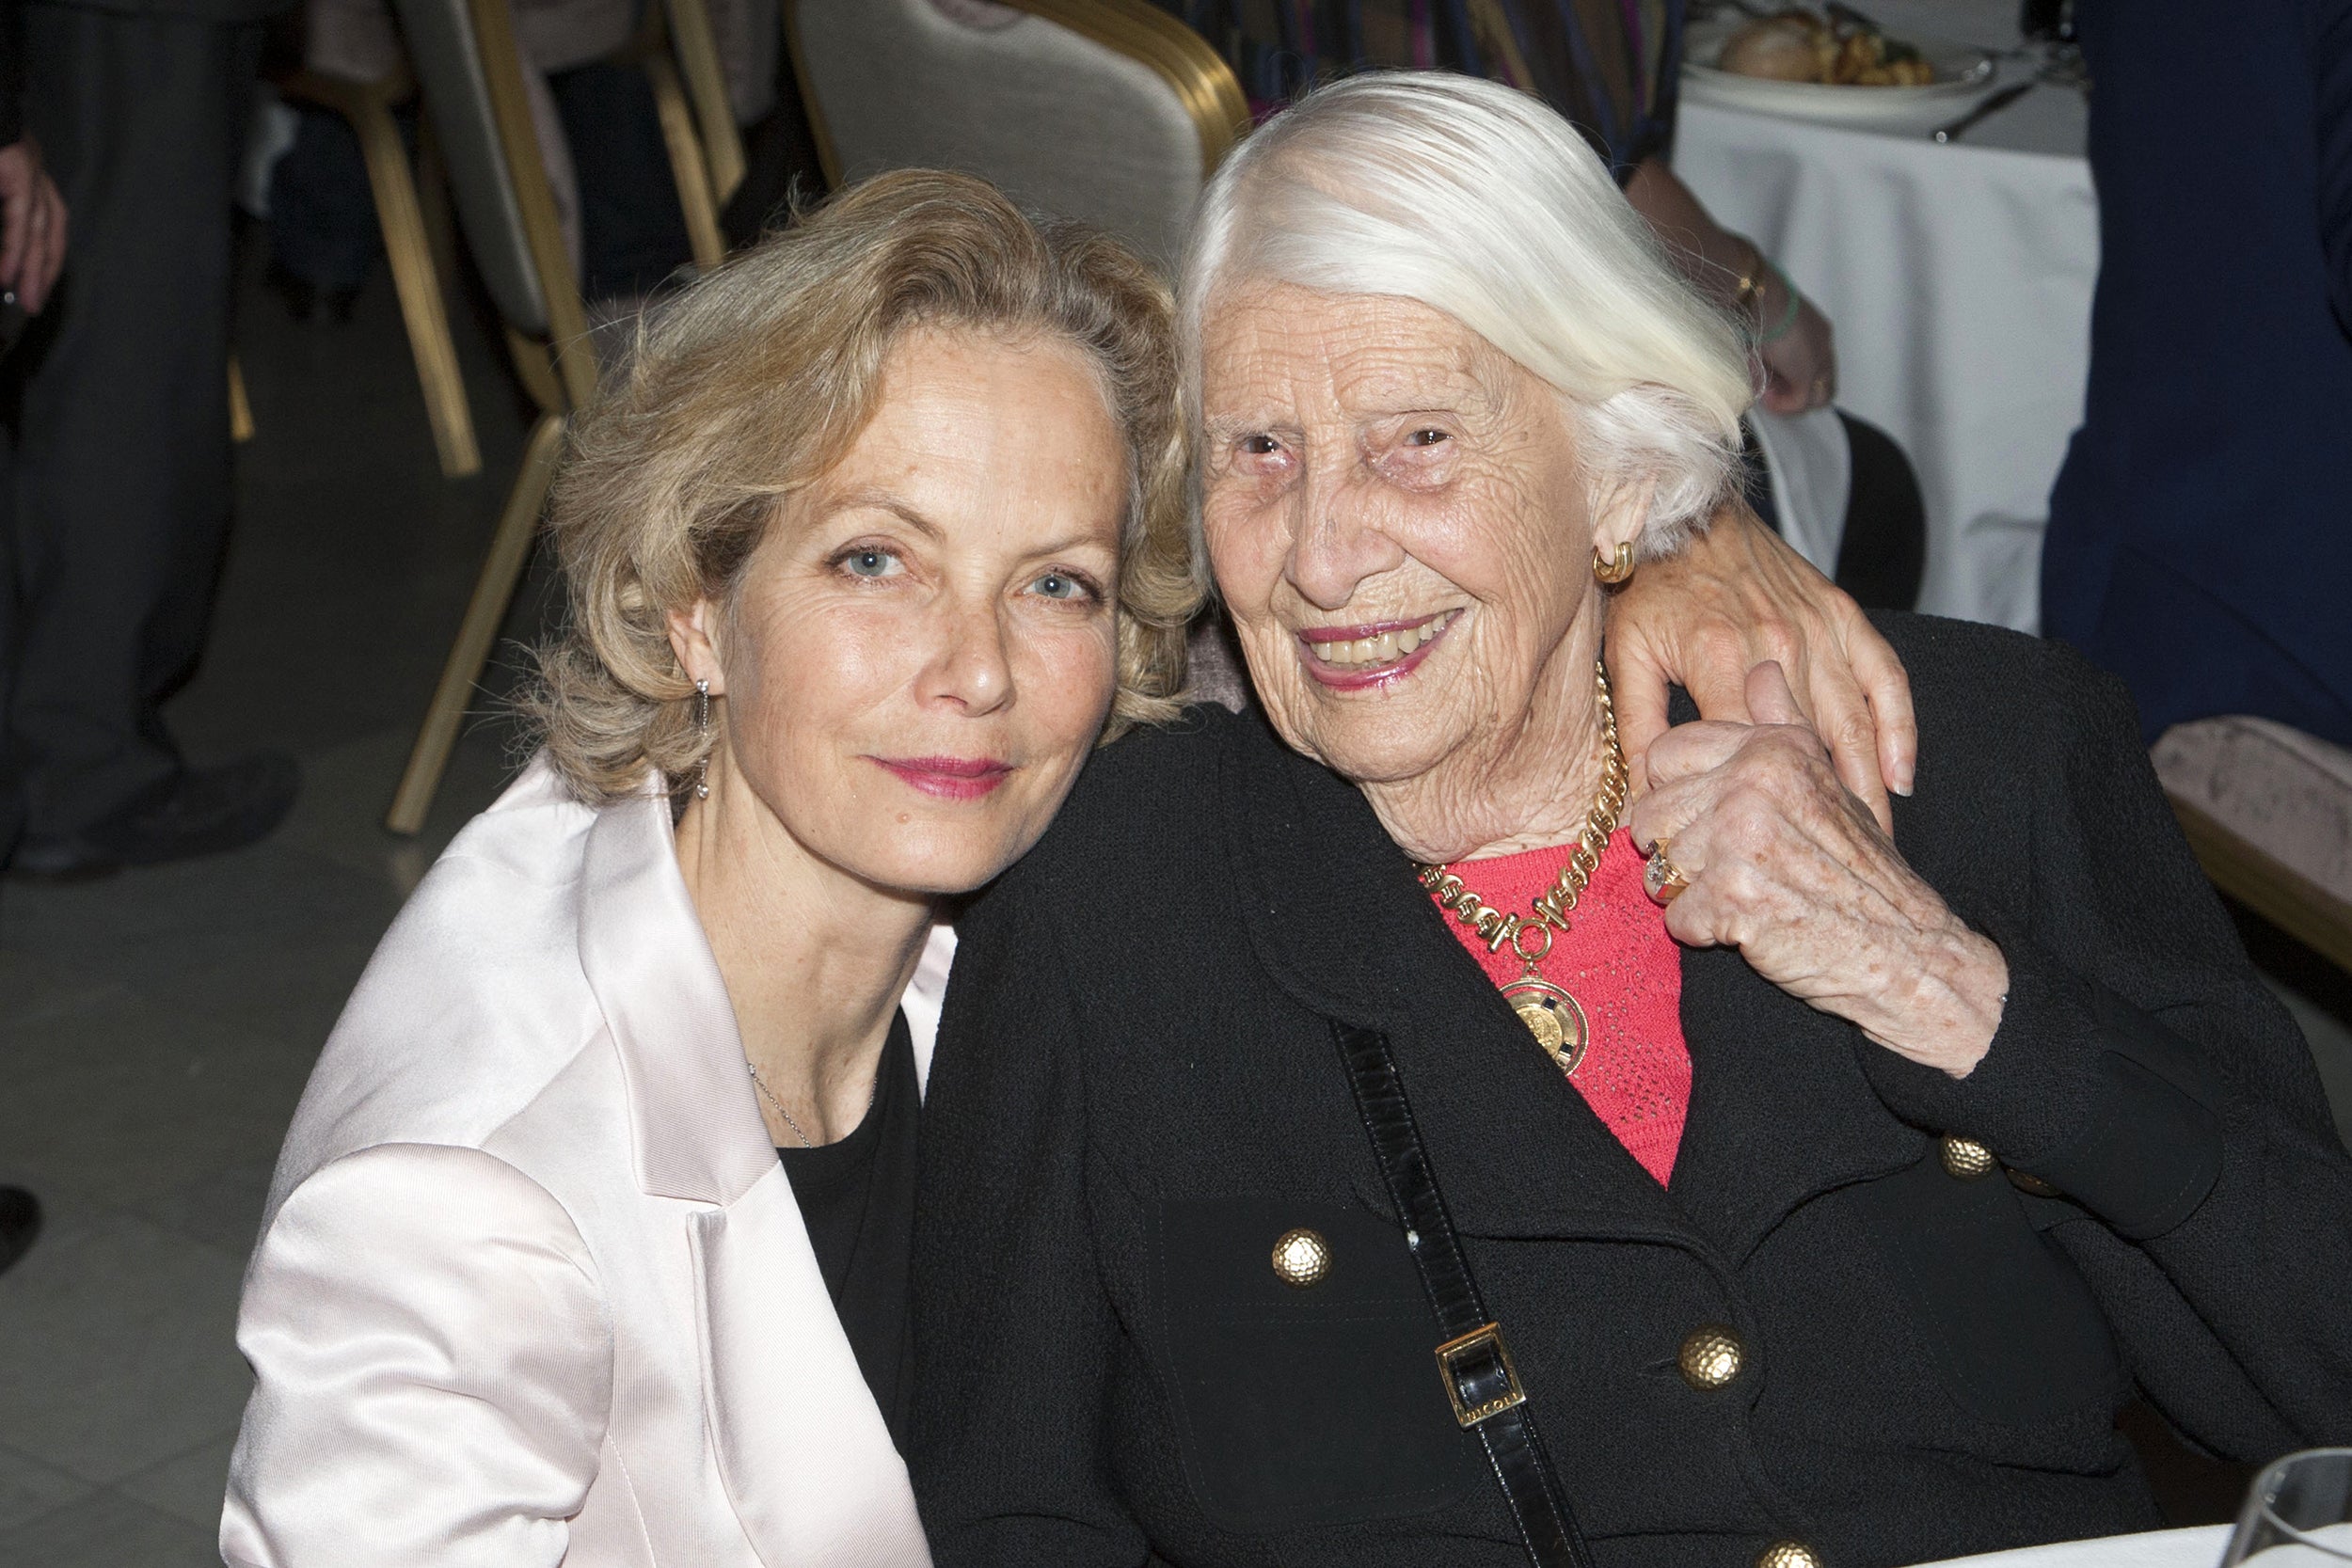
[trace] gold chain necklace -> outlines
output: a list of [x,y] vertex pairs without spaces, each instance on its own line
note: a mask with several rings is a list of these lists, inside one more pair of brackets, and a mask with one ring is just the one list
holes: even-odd
[[[1596,689],[1605,745],[1602,781],[1577,846],[1551,886],[1533,900],[1533,917],[1507,912],[1485,902],[1444,865],[1415,863],[1419,879],[1441,908],[1479,935],[1492,954],[1508,943],[1524,967],[1520,977],[1502,988],[1503,997],[1563,1073],[1572,1075],[1582,1062],[1589,1043],[1589,1026],[1583,1009],[1570,991],[1542,977],[1538,967],[1552,948],[1555,931],[1567,932],[1571,915],[1605,851],[1628,796],[1629,782],[1605,668],[1596,661]],[[1532,946],[1530,932],[1541,941]]]

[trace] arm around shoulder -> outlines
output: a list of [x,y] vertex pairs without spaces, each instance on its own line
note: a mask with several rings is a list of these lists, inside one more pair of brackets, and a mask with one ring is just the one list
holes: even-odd
[[289,1195],[264,1232],[247,1275],[237,1339],[257,1375],[231,1464],[219,1544],[226,1563],[255,1568],[394,1564],[461,1568],[559,1563],[595,1471],[611,1397],[612,1334],[587,1249],[563,1206],[513,1166],[475,1148],[387,1144],[350,1154],[315,1171]]

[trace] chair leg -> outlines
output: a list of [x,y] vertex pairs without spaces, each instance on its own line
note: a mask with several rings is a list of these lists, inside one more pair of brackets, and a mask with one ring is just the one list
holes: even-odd
[[230,416],[230,437],[233,443],[242,444],[252,439],[255,429],[250,404],[238,359],[232,352],[228,360],[228,398]]
[[457,271],[457,245],[446,164],[429,116],[419,118],[416,163],[416,181],[421,211],[438,284],[446,299],[455,293]]
[[508,324],[504,330],[511,359],[524,388],[543,412],[558,412],[569,408],[564,388],[551,359],[553,348],[528,339]]
[[667,0],[668,34],[678,71],[696,114],[715,206],[723,209],[740,185],[746,173],[743,150],[705,0]]
[[395,833],[412,835],[421,829],[451,756],[472,692],[487,663],[495,639],[522,577],[561,449],[566,422],[562,415],[543,415],[530,435],[516,478],[387,816],[387,827]]
[[345,109],[361,144],[387,253],[444,477],[459,478],[480,471],[481,458],[415,179],[395,121],[387,103],[373,95],[358,96]]
[[724,260],[725,248],[711,197],[711,186],[702,150],[677,74],[668,59],[657,55],[643,62],[654,90],[660,120],[697,268],[713,269]]

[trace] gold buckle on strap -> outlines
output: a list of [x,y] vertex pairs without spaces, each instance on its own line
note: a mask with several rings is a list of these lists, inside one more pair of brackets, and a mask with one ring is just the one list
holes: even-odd
[[[1437,1348],[1436,1354],[1445,1386],[1459,1426],[1468,1430],[1527,1401],[1499,1324],[1491,1323]],[[1469,1389],[1470,1383],[1490,1383],[1499,1372],[1502,1386],[1482,1399]]]

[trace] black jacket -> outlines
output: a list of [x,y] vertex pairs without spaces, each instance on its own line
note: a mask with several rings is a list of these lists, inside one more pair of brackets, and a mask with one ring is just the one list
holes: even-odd
[[[2013,983],[1991,1053],[1964,1082],[1910,1065],[1759,979],[1734,951],[1687,952],[1680,1010],[1695,1082],[1670,1191],[1651,1181],[1529,1039],[1348,784],[1282,748],[1260,721],[1207,711],[1106,749],[1042,843],[967,912],[927,1105],[916,1255],[917,1413],[911,1467],[939,1564],[1522,1564],[1499,1493],[1453,1419],[1431,1355],[1437,1338],[1342,1073],[1330,1019],[1387,1033],[1458,1228],[1602,1564],[1741,1566],[1776,1540],[1804,1542],[1831,1568],[1902,1563],[2160,1524],[2113,1417],[2135,1386],[2196,1442],[2247,1459],[2352,1433],[2352,1175],[2301,1037],[2256,978],[2164,805],[2119,686],[2061,648],[1981,626],[1895,616],[1883,622],[1912,673],[1923,734],[1916,796],[1895,803],[1897,840],[1915,866],[2006,954]],[[1728,1386],[1695,1389],[1677,1370],[1680,1343],[1701,1324],[1728,1325],[1745,1353]],[[1968,1134],[2068,1198],[1946,1172],[1937,1134]],[[1297,1225],[1329,1239],[1330,1277],[1295,1291],[1271,1271],[1274,1239]]]

